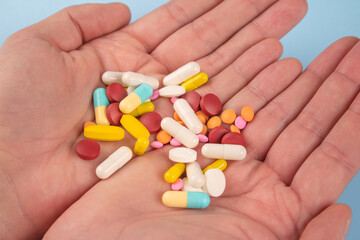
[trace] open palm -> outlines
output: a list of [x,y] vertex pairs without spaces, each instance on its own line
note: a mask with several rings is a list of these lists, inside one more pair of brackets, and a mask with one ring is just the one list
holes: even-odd
[[[354,162],[356,152],[353,148],[343,169],[341,185],[331,191],[331,196],[326,195],[331,179],[324,186],[319,183],[330,173],[315,174],[312,165],[305,169],[305,163],[292,182],[293,177],[304,160],[317,147],[349,105],[355,94],[347,96],[348,100],[334,109],[330,118],[323,119],[320,130],[311,125],[302,125],[305,129],[318,130],[319,137],[313,142],[314,135],[293,136],[303,131],[288,124],[301,112],[305,112],[303,121],[311,119],[307,109],[321,108],[318,100],[303,109],[321,85],[320,81],[310,81],[314,78],[326,79],[357,40],[347,39],[330,49],[323,59],[315,61],[312,68],[299,77],[307,80],[298,80],[288,87],[301,71],[301,65],[292,58],[275,62],[281,56],[281,45],[270,37],[279,38],[292,28],[303,16],[306,10],[305,1],[199,1],[184,1],[173,1],[138,21],[125,27],[129,19],[129,12],[122,4],[77,6],[63,11],[42,22],[14,35],[2,46],[0,58],[3,83],[1,91],[2,103],[9,102],[14,104],[1,105],[1,123],[2,177],[12,188],[8,196],[18,208],[14,212],[14,218],[8,225],[23,223],[20,231],[8,233],[15,237],[41,236],[59,215],[72,205],[58,220],[50,230],[48,237],[74,238],[74,233],[86,238],[96,238],[113,237],[136,238],[148,236],[162,238],[169,236],[179,237],[209,234],[206,238],[257,238],[295,238],[301,233],[307,223],[322,209],[335,201],[358,168]],[[232,163],[226,171],[227,189],[223,197],[212,201],[210,208],[204,211],[169,209],[161,205],[160,197],[169,187],[162,179],[162,174],[171,164],[167,158],[167,148],[154,151],[135,159],[110,179],[99,183],[94,172],[96,166],[114,150],[121,145],[133,146],[134,140],[129,137],[119,143],[102,143],[102,153],[98,159],[90,162],[79,160],[74,153],[74,145],[81,137],[82,123],[93,118],[91,97],[94,89],[101,85],[99,79],[103,71],[135,71],[150,74],[165,74],[194,59],[212,79],[199,93],[212,92],[218,95],[227,108],[240,109],[244,105],[251,105],[258,113],[255,121],[243,132],[249,143],[249,161]],[[155,101],[156,108],[164,117],[173,112],[169,102],[162,99]],[[299,137],[310,144],[297,151]],[[328,151],[337,151],[329,144],[324,144]],[[318,66],[326,59],[328,68]],[[324,197],[315,199],[314,192]],[[349,132],[345,138],[353,142]],[[206,164],[206,159],[199,159],[202,165]],[[332,161],[335,169],[340,162]],[[339,160],[340,156],[330,160]],[[227,14],[231,10],[235,14]]]

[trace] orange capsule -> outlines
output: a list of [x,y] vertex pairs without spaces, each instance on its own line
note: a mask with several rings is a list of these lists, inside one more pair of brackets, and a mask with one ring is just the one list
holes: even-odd
[[235,123],[234,122],[236,118],[236,114],[235,111],[231,109],[228,109],[224,111],[221,115],[221,119],[224,123],[229,124]]
[[207,127],[210,129],[212,129],[216,127],[219,127],[221,125],[221,121],[220,117],[216,116],[214,116],[210,118],[207,123]]
[[164,130],[160,130],[157,134],[156,136],[156,140],[162,143],[162,144],[166,144],[169,143],[172,137],[165,131]]

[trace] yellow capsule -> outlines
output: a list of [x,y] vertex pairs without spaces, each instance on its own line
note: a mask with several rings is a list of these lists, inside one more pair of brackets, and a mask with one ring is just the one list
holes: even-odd
[[91,125],[84,128],[84,137],[92,139],[102,141],[116,141],[120,140],[124,138],[124,130],[120,127],[115,126],[97,125]]
[[153,112],[154,110],[154,104],[151,102],[146,102],[142,104],[133,111],[130,113],[128,114],[133,116],[135,117],[138,117],[148,112]]
[[212,169],[221,169],[219,170],[224,171],[226,169],[227,165],[227,164],[226,160],[222,159],[219,159],[213,162],[213,163],[209,165],[204,169],[203,168],[203,172],[204,174],[207,170]]
[[133,116],[129,115],[123,115],[120,121],[120,122],[125,129],[135,138],[137,139],[142,138],[149,138],[150,134],[147,128],[137,119]]
[[176,181],[182,174],[185,170],[185,164],[183,163],[176,163],[169,169],[165,172],[164,177],[165,181],[169,183],[172,183]]
[[196,75],[187,80],[180,85],[184,87],[185,87],[186,92],[191,91],[196,89],[207,82],[208,80],[208,75],[205,73],[200,73]]
[[149,145],[149,143],[150,143],[148,138],[138,138],[136,142],[134,148],[134,153],[138,155],[143,155],[147,149]]

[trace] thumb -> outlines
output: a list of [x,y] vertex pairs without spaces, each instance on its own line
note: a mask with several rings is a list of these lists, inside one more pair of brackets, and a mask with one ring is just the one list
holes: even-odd
[[347,235],[350,226],[351,220],[351,211],[350,207],[344,204],[333,204],[326,208],[319,214],[309,222],[301,236],[299,240],[311,240],[315,239],[320,240],[336,240],[345,239]]

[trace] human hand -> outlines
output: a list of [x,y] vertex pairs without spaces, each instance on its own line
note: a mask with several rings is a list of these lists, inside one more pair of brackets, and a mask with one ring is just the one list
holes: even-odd
[[[94,171],[97,165],[119,145],[134,145],[129,138],[118,143],[102,143],[102,153],[98,160],[89,162],[80,160],[75,156],[74,145],[81,137],[81,127],[84,121],[94,118],[91,100],[93,90],[100,85],[99,79],[104,70],[141,72],[147,74],[166,74],[190,60],[196,60],[210,77],[214,83],[220,79],[235,81],[244,72],[243,77],[248,80],[254,77],[257,73],[280,57],[282,49],[276,40],[263,40],[269,37],[280,38],[301,20],[306,11],[306,1],[278,1],[272,0],[256,1],[182,1],[173,1],[138,21],[125,27],[129,20],[129,10],[121,4],[76,6],[65,10],[37,24],[15,34],[6,41],[0,51],[1,101],[0,111],[1,137],[1,183],[2,195],[7,197],[1,205],[4,224],[1,232],[9,238],[30,238],[42,235],[60,214],[99,181],[96,177]],[[171,107],[167,102],[158,100],[156,106],[165,115],[170,113]],[[298,64],[291,60],[283,60],[279,65],[296,69],[288,79],[299,71]],[[219,95],[224,102],[236,92],[235,91]],[[200,91],[212,91],[214,85],[210,83]],[[164,162],[163,168],[169,164]]]

